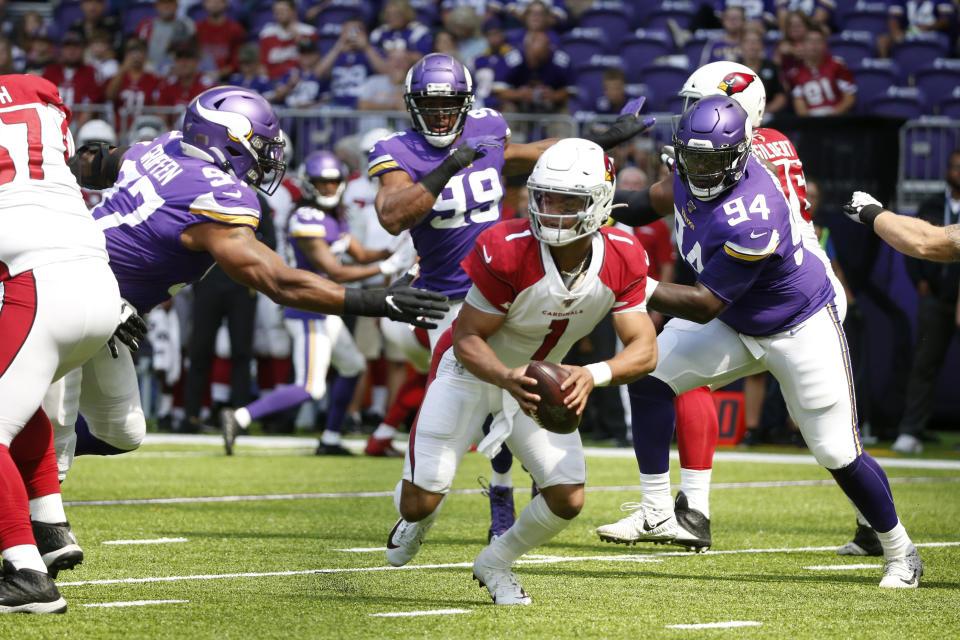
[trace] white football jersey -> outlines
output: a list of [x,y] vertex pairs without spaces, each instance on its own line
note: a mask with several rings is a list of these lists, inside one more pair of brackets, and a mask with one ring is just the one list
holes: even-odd
[[8,273],[13,275],[43,264],[86,257],[107,257],[104,237],[88,211],[76,180],[66,164],[67,158],[74,152],[72,138],[68,129],[70,111],[61,101],[56,87],[50,82],[37,76],[12,74],[0,76],[0,229],[0,258]]
[[648,260],[642,245],[635,237],[609,227],[602,228],[592,238],[592,256],[584,278],[572,291],[567,289],[547,247],[533,236],[527,219],[502,222],[484,231],[478,238],[474,248],[461,263],[474,284],[465,301],[483,312],[505,314],[505,323],[486,341],[504,364],[511,368],[538,360],[559,363],[576,342],[591,332],[607,313],[646,312],[645,291]]

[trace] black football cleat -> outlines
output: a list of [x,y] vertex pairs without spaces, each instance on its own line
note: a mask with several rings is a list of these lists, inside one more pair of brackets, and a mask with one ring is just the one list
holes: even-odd
[[46,573],[30,569],[15,570],[10,563],[5,563],[3,579],[0,583],[0,613],[64,613],[67,609],[67,603],[60,594],[51,577]]
[[70,570],[83,562],[83,552],[68,522],[54,524],[31,521],[34,536],[37,546],[51,578],[55,579],[61,570]]
[[354,455],[353,453],[339,444],[333,445],[325,444],[321,442],[318,446],[315,452],[316,455],[350,456]]
[[872,527],[858,523],[856,531],[852,541],[846,543],[836,550],[838,555],[857,556],[874,556],[878,557],[883,555],[883,549],[875,530]]
[[684,493],[679,491],[676,498],[674,511],[678,527],[678,534],[669,544],[685,547],[689,550],[699,553],[705,551],[710,548],[711,544],[710,520],[700,511],[689,507],[687,499]]

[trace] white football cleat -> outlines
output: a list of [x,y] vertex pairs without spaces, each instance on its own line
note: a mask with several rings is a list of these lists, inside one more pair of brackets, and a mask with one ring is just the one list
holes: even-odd
[[923,449],[922,441],[918,438],[909,434],[900,434],[891,447],[892,451],[903,454],[917,454],[922,453]]
[[912,545],[906,555],[887,559],[884,564],[883,577],[879,584],[880,588],[917,588],[923,573],[923,563],[916,548]]
[[632,544],[643,541],[664,543],[672,540],[677,536],[679,531],[677,521],[673,511],[651,509],[643,504],[634,502],[628,502],[621,505],[621,511],[634,511],[631,514],[615,523],[604,525],[597,527],[596,532],[603,541],[626,544]]
[[516,575],[508,569],[504,569],[493,566],[484,560],[484,553],[489,547],[479,553],[473,565],[473,578],[478,581],[480,587],[486,587],[495,605],[529,605],[533,602],[523,589]]
[[389,563],[394,566],[403,566],[416,556],[427,533],[435,521],[439,508],[419,522],[409,522],[400,517],[388,536],[386,556]]

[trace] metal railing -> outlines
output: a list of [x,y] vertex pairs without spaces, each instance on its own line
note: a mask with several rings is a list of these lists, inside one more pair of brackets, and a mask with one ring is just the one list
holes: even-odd
[[944,116],[925,116],[918,119],[907,121],[899,131],[900,142],[896,210],[905,213],[915,214],[921,202],[933,194],[942,192],[945,187],[944,179],[950,153],[954,150],[960,150],[960,122]]

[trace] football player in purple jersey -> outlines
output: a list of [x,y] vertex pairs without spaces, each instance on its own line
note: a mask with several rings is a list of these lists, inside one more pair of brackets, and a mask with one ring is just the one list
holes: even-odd
[[[172,131],[124,150],[97,145],[83,147],[70,163],[82,186],[98,189],[111,187],[92,214],[105,236],[112,269],[125,299],[142,315],[186,284],[200,279],[215,262],[236,281],[266,294],[278,304],[319,313],[382,316],[429,327],[447,311],[444,295],[410,287],[412,276],[405,276],[387,290],[347,289],[315,273],[287,266],[280,257],[257,239],[255,232],[261,218],[255,189],[271,194],[284,175],[283,142],[276,113],[265,99],[246,88],[215,87],[197,96],[187,107],[182,131]],[[65,474],[75,454],[116,454],[138,448],[146,429],[132,357],[128,349],[119,349],[113,357],[106,346],[82,368],[72,371],[52,386],[43,404],[55,422],[56,447],[61,474]]]
[[[310,399],[318,400],[326,394],[327,371],[332,362],[339,374],[331,386],[326,423],[317,454],[351,455],[341,444],[341,431],[344,415],[366,362],[349,331],[338,316],[287,307],[284,311],[286,328],[293,341],[294,383],[281,386],[239,410],[224,409],[222,413],[225,447],[228,455],[232,454],[234,441],[239,431],[247,428],[252,421],[282,410],[297,406]],[[348,171],[338,158],[330,151],[316,151],[307,156],[301,168],[304,193],[287,222],[287,262],[292,266],[312,272],[340,283],[358,281],[377,275],[392,276],[413,263],[413,250],[408,237],[401,239],[396,253],[388,249],[374,251],[364,247],[352,236],[340,210],[342,195],[346,187]],[[356,264],[343,265],[339,257],[348,254]]]
[[[501,113],[490,108],[472,109],[476,93],[470,72],[451,55],[433,53],[416,62],[407,73],[402,94],[414,126],[380,140],[370,152],[369,176],[379,178],[380,186],[375,203],[380,223],[394,235],[409,228],[420,262],[420,286],[444,294],[452,301],[450,311],[429,334],[432,349],[456,316],[472,282],[459,263],[471,250],[479,233],[501,220],[504,175],[529,174],[543,152],[558,140],[550,139],[524,144],[509,142],[510,130]],[[491,535],[501,535],[514,521],[511,475],[512,456],[506,448],[493,463],[494,471],[490,489],[492,520]],[[590,138],[606,150],[651,127],[653,119],[639,120],[640,100],[631,112],[621,116],[611,128]]]
[[829,470],[847,496],[878,534],[885,558],[881,588],[917,588],[923,572],[922,560],[899,520],[884,471],[861,446],[848,348],[834,300],[835,292],[823,265],[802,242],[800,211],[784,197],[776,170],[751,154],[752,131],[746,111],[728,96],[709,96],[698,101],[682,114],[673,140],[677,162],[671,190],[662,180],[643,192],[619,192],[614,201],[628,205],[617,218],[637,226],[676,210],[676,242],[681,256],[699,274],[696,286],[648,283],[648,306],[673,317],[658,338],[660,358],[656,371],[629,387],[632,403],[643,403],[647,446],[636,450],[643,490],[642,501],[632,515],[596,530],[604,539],[630,541],[638,531],[669,541],[678,529],[670,497],[669,448],[673,430],[673,396],[706,384],[721,386],[746,375],[767,370],[778,379],[791,414],[816,460]]

